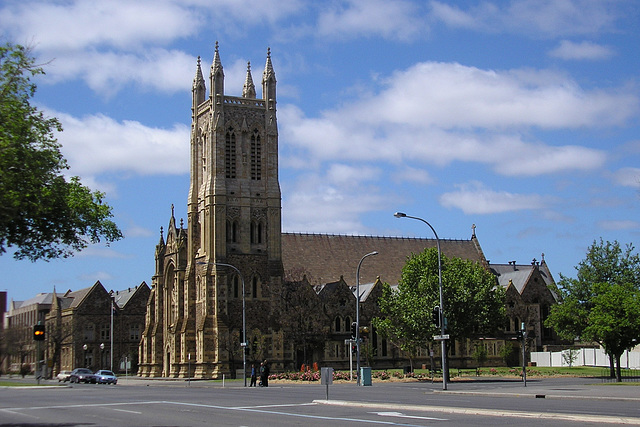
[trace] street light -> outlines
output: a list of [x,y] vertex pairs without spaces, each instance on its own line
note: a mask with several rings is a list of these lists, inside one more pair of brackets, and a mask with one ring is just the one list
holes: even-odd
[[209,264],[218,266],[222,266],[231,268],[236,271],[241,280],[242,286],[242,341],[241,345],[243,356],[243,373],[244,387],[248,386],[246,385],[246,348],[247,344],[246,339],[246,318],[245,295],[245,284],[244,279],[241,273],[238,268],[230,264],[217,262],[197,262],[197,264],[203,265],[207,265]]
[[99,347],[100,347],[101,351],[100,370],[104,365],[104,349],[105,347],[104,343],[101,343]]
[[444,339],[445,331],[445,326],[444,322],[445,316],[443,297],[442,275],[441,256],[440,242],[437,233],[430,223],[423,219],[418,217],[409,216],[406,214],[401,212],[397,212],[393,215],[397,218],[408,218],[418,220],[423,222],[431,229],[435,236],[437,245],[438,261],[439,300],[440,314],[440,324],[441,334],[440,338],[441,344],[441,363],[443,374],[443,390],[447,390],[447,377],[446,354],[446,340]]
[[82,347],[84,351],[84,363],[85,367],[88,367],[87,358],[87,352],[88,348],[87,344],[84,344]]
[[357,385],[360,386],[361,385],[360,362],[360,343],[359,330],[360,328],[359,315],[360,297],[359,286],[360,268],[365,258],[379,254],[376,250],[363,256],[359,262],[357,267],[356,280],[356,292],[357,296],[356,309],[356,330],[355,335],[357,354]]

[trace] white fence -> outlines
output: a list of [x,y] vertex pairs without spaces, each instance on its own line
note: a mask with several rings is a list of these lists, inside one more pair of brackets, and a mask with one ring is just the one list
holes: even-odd
[[[586,366],[609,367],[610,364],[608,355],[600,348],[581,348],[573,350],[573,366]],[[531,352],[530,357],[530,362],[535,362],[536,366],[549,367],[568,367],[570,358],[568,350],[558,352]],[[625,350],[620,360],[621,368],[632,369],[640,369],[640,352]]]

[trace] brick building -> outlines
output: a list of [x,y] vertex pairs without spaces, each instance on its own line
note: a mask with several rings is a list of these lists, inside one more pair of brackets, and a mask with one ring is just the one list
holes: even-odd
[[[136,369],[138,358],[138,346],[143,328],[147,300],[149,295],[149,288],[144,282],[138,286],[124,290],[107,292],[99,280],[93,286],[76,291],[42,293],[26,301],[11,301],[6,317],[4,335],[5,345],[3,349],[6,355],[3,371],[18,372],[22,366],[27,366],[31,370],[35,370],[37,359],[45,361],[43,375],[50,376],[57,374],[61,370],[71,370],[77,367],[88,367],[95,370],[102,368],[110,368],[113,348],[113,368],[115,372]],[[40,359],[36,355],[37,344],[33,339],[33,326],[39,322],[46,327],[45,340],[41,348]],[[110,333],[114,330],[113,341]]]
[[93,286],[76,291],[69,291],[57,297],[52,304],[46,319],[47,337],[47,358],[55,373],[61,370],[71,370],[77,367],[87,367],[93,370],[104,369],[111,369],[115,372],[136,371],[138,359],[138,346],[144,325],[146,304],[149,294],[149,288],[144,281],[138,286],[120,291],[108,292],[98,280]]

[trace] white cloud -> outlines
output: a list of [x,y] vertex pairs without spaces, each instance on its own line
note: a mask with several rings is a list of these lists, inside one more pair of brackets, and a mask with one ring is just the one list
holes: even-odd
[[395,182],[401,183],[406,182],[411,182],[424,185],[428,185],[433,183],[434,181],[433,177],[424,169],[420,169],[407,166],[402,166],[402,168],[392,175]]
[[424,24],[419,17],[416,5],[408,1],[398,0],[391,2],[383,0],[348,0],[338,3],[334,3],[329,6],[323,2],[321,11],[318,20],[318,32],[322,37],[341,38],[347,36],[380,36],[393,39],[408,40],[415,36],[424,30]]
[[94,3],[85,1],[53,2],[28,0],[9,4],[0,8],[0,25],[5,33],[18,43],[32,47],[39,61],[46,63],[47,79],[43,80],[45,85],[82,78],[93,91],[111,96],[128,84],[140,85],[142,89],[150,89],[170,93],[189,90],[191,81],[195,73],[195,58],[181,50],[168,48],[170,44],[195,35],[206,25],[238,32],[238,25],[253,25],[265,21],[273,24],[301,9],[302,3],[297,0],[251,0],[240,2],[229,0],[220,0],[215,2],[195,0],[186,1],[152,0],[115,0]]
[[373,181],[376,177],[380,175],[381,171],[376,168],[364,166],[353,166],[345,164],[332,164],[327,171],[327,176],[328,182],[339,186],[343,188],[348,187],[354,187],[364,181]]
[[307,167],[311,165],[294,160],[306,157],[316,163],[333,159],[349,159],[363,161],[381,161],[397,165],[404,160],[443,165],[456,161],[490,164],[497,173],[512,176],[532,176],[577,170],[588,171],[601,167],[608,158],[605,151],[570,144],[557,146],[531,138],[531,129],[549,130],[617,126],[625,123],[638,112],[639,100],[634,93],[615,90],[586,90],[565,76],[554,72],[529,70],[493,71],[446,63],[421,63],[399,72],[386,79],[380,93],[364,95],[358,100],[324,112],[318,118],[308,118],[298,107],[287,105],[280,108],[281,143],[288,148],[282,152],[286,163]]
[[143,227],[138,225],[132,224],[125,229],[123,233],[126,238],[139,237],[151,237],[157,233],[145,227]]
[[[359,180],[363,178],[356,173],[356,168],[345,167],[338,165],[325,175],[309,174],[298,177],[292,187],[283,189],[283,222],[283,228],[288,231],[323,232],[346,234],[366,234],[368,230],[361,225],[360,216],[364,213],[384,209],[393,203],[393,197],[381,195],[377,188],[370,185],[364,186]],[[345,185],[344,179],[353,178]]]
[[465,184],[457,185],[458,190],[454,192],[443,193],[439,199],[442,206],[450,208],[457,208],[461,210],[466,214],[490,214],[526,210],[535,210],[544,208],[550,203],[541,196],[533,194],[529,195],[518,194],[506,192],[498,192],[487,188],[480,182],[475,181]]
[[[437,1],[431,1],[430,4],[432,18],[441,21],[450,27],[459,28],[467,28],[471,29],[481,27],[481,20],[478,20],[479,11],[465,11],[455,6]],[[484,3],[483,6],[496,10],[489,3]]]
[[439,1],[430,1],[432,17],[451,27],[473,29],[488,32],[525,34],[534,37],[555,37],[565,35],[574,35],[595,34],[612,30],[619,13],[616,7],[611,7],[612,1],[584,0],[513,0],[509,2],[487,1],[480,2],[465,9]]
[[112,96],[128,84],[135,84],[138,88],[168,93],[189,92],[196,68],[196,58],[179,51],[159,49],[150,49],[143,54],[116,52],[100,52],[92,51],[79,55],[75,53],[63,53],[46,66],[47,78],[43,80],[43,84],[53,84],[78,78],[82,79],[94,92],[108,96]]
[[126,0],[113,0],[102,2],[75,1],[65,2],[29,1],[14,2],[4,8],[0,17],[7,31],[10,31],[17,40],[33,41],[38,50],[47,51],[74,51],[83,50],[89,46],[115,47],[133,51],[148,42],[166,42],[195,33],[202,22],[201,15],[195,10],[182,6],[179,2],[146,0],[140,0],[133,2]]
[[178,174],[187,173],[189,169],[189,127],[178,123],[169,129],[152,128],[135,121],[118,122],[103,115],[92,115],[80,118],[63,113],[54,112],[50,115],[57,117],[63,125],[64,131],[56,136],[62,145],[62,151],[70,166],[72,174],[91,177],[107,172],[124,171],[143,175],[154,174]]
[[366,105],[359,105],[373,121],[385,119],[400,124],[422,126],[430,124],[440,127],[471,127],[504,128],[524,126],[534,126],[542,128],[591,127],[596,123],[602,126],[622,124],[638,110],[638,98],[632,94],[581,89],[576,82],[562,75],[546,70],[539,71],[523,69],[502,71],[486,70],[453,63],[424,62],[397,72],[390,77],[375,103],[365,99]]
[[558,47],[549,52],[550,56],[556,57],[567,60],[598,60],[610,58],[614,53],[609,47],[600,45],[590,42],[584,41],[580,43],[576,43],[568,40],[563,40]]
[[640,228],[640,222],[631,220],[606,220],[598,222],[598,227],[608,231],[627,230],[631,230]]
[[615,182],[619,185],[629,187],[640,187],[640,168],[626,167],[620,169],[613,174],[613,178]]

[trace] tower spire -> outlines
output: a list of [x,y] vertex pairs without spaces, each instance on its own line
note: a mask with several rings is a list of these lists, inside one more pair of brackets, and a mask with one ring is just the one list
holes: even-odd
[[192,90],[193,98],[192,113],[195,113],[195,109],[205,100],[205,91],[206,93],[205,83],[201,68],[201,59],[198,55],[196,73],[193,81]]
[[215,48],[214,57],[211,68],[212,74],[215,74],[216,71],[222,70],[222,66],[219,54],[219,45],[217,40],[215,43]]
[[275,81],[275,74],[272,63],[270,53],[270,46],[267,51],[267,58],[264,73],[263,71],[263,75],[262,84],[266,83],[269,79],[273,78]]
[[215,49],[214,58],[211,66],[210,75],[210,98],[216,98],[219,102],[224,95],[224,73],[222,64],[220,59],[219,52],[219,46],[217,40],[215,44]]
[[252,78],[250,60],[247,64],[247,73],[245,81],[243,88],[242,97],[245,98],[249,98],[256,99],[256,92],[254,83]]
[[276,78],[271,59],[270,48],[268,48],[267,53],[267,58],[262,80],[263,95],[263,99],[267,101],[268,109],[273,110],[275,109],[276,95]]
[[194,78],[193,85],[193,89],[195,90],[199,85],[200,84],[204,84],[204,80],[201,68],[201,58],[202,57],[198,56],[197,61],[197,65],[196,74]]

